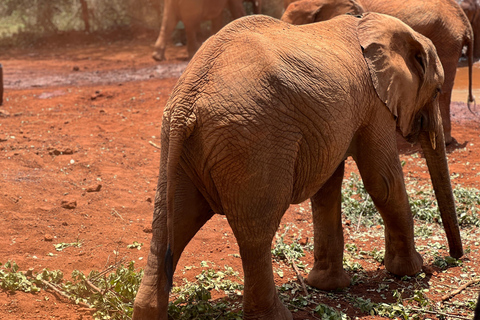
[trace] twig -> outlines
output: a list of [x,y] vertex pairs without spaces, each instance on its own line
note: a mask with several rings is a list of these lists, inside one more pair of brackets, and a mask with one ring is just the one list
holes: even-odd
[[309,295],[308,294],[308,293],[304,280],[299,271],[298,268],[293,260],[287,255],[285,255],[285,256],[296,274],[297,278],[300,282],[302,286],[305,296]]
[[369,194],[368,196],[368,193],[365,199],[364,204],[361,211],[358,219],[357,226],[355,231],[358,231],[360,226],[361,221],[363,212],[364,212],[366,207],[368,203]]
[[124,262],[125,258],[122,258],[122,259],[115,263],[114,265],[110,266],[99,273],[90,279],[90,280],[94,280],[102,276],[112,270],[116,268],[122,263]]
[[[40,281],[49,288],[53,290],[58,294],[65,298],[66,298],[70,301],[72,301],[73,300],[71,296],[70,296],[66,293],[62,291],[55,286],[49,282],[45,280],[41,279]],[[83,302],[79,301],[77,304],[83,307],[90,308],[88,309],[92,309],[94,308],[93,306]]]
[[161,147],[156,144],[152,141],[149,141],[149,145],[150,144],[154,147],[158,149],[161,149]]
[[116,208],[112,208],[112,213],[117,215],[123,220],[124,220],[122,216],[114,209]]
[[454,296],[458,294],[466,288],[471,285],[480,282],[480,278],[478,278],[469,281],[455,290],[450,293],[443,296],[441,300],[444,301],[448,300]]
[[440,312],[434,311],[430,311],[428,310],[411,307],[410,309],[415,311],[422,312],[430,314],[440,315],[449,318],[456,318],[460,319],[471,320],[471,318],[453,314]]
[[318,318],[317,316],[315,316],[314,312],[310,307],[309,309],[311,310],[309,310],[305,308],[300,307],[287,302],[287,304],[294,308],[294,309],[298,309],[306,312],[309,312],[311,316],[312,316],[316,319],[322,320],[320,319],[322,318]]
[[89,280],[86,278],[85,277],[85,281],[88,286],[93,290],[99,293],[100,293],[103,297],[104,293],[102,293],[102,291]]

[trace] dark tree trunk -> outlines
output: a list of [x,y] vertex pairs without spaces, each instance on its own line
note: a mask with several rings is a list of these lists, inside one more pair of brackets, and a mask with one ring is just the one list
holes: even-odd
[[88,5],[86,1],[87,0],[80,0],[82,11],[82,18],[84,22],[85,26],[85,30],[88,34],[90,31],[89,17],[88,10]]

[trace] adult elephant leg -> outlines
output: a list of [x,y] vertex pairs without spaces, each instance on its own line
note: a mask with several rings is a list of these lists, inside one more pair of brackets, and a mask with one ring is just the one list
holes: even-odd
[[385,266],[388,271],[399,276],[411,276],[420,271],[423,263],[422,258],[415,249],[414,240],[413,219],[404,183],[402,168],[399,160],[394,131],[394,127],[382,129],[377,127],[369,129],[377,132],[368,132],[358,140],[357,150],[361,150],[356,156],[356,162],[365,186],[381,215],[385,225]]
[[239,246],[245,278],[243,303],[244,319],[269,320],[288,320],[293,319],[292,315],[279,299],[275,286],[272,267],[271,246],[273,238],[278,227],[282,216],[288,207],[288,203],[284,203],[284,199],[278,197],[273,201],[269,201],[277,191],[278,195],[278,188],[270,188],[269,192],[256,192],[262,189],[252,189],[257,193],[252,198],[251,194],[245,197],[246,201],[234,201],[235,205],[242,204],[241,208],[232,208],[231,212],[226,213],[229,223],[236,237]]
[[212,35],[216,34],[219,30],[223,27],[224,19],[223,13],[220,14],[220,15],[213,19],[212,20],[212,26],[211,31],[212,29]]
[[184,21],[186,35],[187,41],[187,49],[188,55],[190,59],[193,57],[200,46],[200,44],[198,40],[197,33],[200,29],[200,27],[201,21],[200,21],[196,19],[192,21]]
[[459,58],[456,54],[453,62],[452,57],[445,58],[441,57],[441,61],[444,69],[445,79],[441,91],[439,98],[439,105],[441,114],[444,133],[445,140],[445,144],[450,144],[453,140],[451,132],[451,127],[450,108],[451,98],[457,66],[457,62]]
[[[167,320],[168,301],[169,293],[166,289],[167,281],[166,275],[164,270],[165,266],[164,262],[167,243],[166,198],[166,187],[164,183],[159,183],[155,202],[154,219],[152,225],[153,232],[149,256],[142,281],[139,290],[135,299],[134,308],[133,320],[161,319]],[[174,264],[174,270],[185,247],[198,230],[212,217],[213,212],[205,199],[188,178],[184,172],[177,175],[179,180],[175,200],[174,227],[174,246],[173,250]]]
[[314,229],[314,256],[315,260],[313,268],[310,272],[307,280],[309,285],[322,290],[331,290],[346,287],[350,285],[350,278],[343,269],[343,256],[344,244],[343,231],[341,219],[341,187],[344,174],[344,162],[342,162],[332,176],[316,194],[311,199]]
[[229,9],[230,11],[234,20],[244,16],[247,14],[243,5],[243,0],[230,0],[228,1]]
[[167,44],[173,31],[179,20],[174,11],[172,5],[173,7],[172,1],[165,1],[165,6],[161,28],[160,33],[158,37],[154,46],[154,51],[152,55],[153,59],[158,60],[156,61],[161,61],[165,60],[165,52]]

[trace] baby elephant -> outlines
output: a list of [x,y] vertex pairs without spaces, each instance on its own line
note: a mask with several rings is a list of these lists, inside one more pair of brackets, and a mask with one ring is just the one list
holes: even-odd
[[382,14],[370,13],[360,17],[343,15],[325,22],[301,26],[295,26],[264,16],[247,17],[234,21],[208,40],[195,55],[175,87],[164,111],[161,138],[161,165],[154,212],[152,242],[144,277],[135,301],[133,319],[167,319],[168,298],[174,271],[187,243],[214,213],[225,215],[238,241],[245,276],[243,306],[245,319],[292,319],[292,313],[279,301],[274,282],[271,257],[271,243],[282,218],[289,205],[312,199],[315,235],[315,265],[308,278],[309,285],[329,289],[348,286],[351,282],[342,267],[343,239],[340,211],[341,185],[345,160],[349,155],[355,159],[367,189],[385,221],[385,267],[396,275],[413,275],[422,269],[422,259],[414,247],[413,221],[405,189],[396,143],[397,128],[409,141],[420,140],[428,164],[448,238],[451,256],[459,257],[463,254],[445,153],[445,148],[437,95],[444,79],[443,70],[432,43],[399,20]]

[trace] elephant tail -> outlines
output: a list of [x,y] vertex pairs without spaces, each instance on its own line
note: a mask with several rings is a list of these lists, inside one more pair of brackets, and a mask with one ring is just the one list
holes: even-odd
[[467,44],[467,56],[469,75],[469,93],[468,97],[467,106],[469,110],[472,114],[476,114],[472,111],[472,107],[471,106],[473,102],[473,109],[475,109],[476,105],[475,99],[474,99],[472,87],[473,85],[473,56],[474,46],[473,33],[472,31],[472,36],[468,39]]
[[165,256],[165,272],[167,279],[166,291],[169,292],[173,285],[174,261],[174,212],[175,208],[174,203],[177,184],[177,171],[179,166],[185,140],[189,137],[192,132],[196,122],[196,118],[194,112],[189,112],[180,107],[174,109],[171,115],[170,122],[168,153],[166,169],[167,183],[166,191],[167,213],[167,248]]

